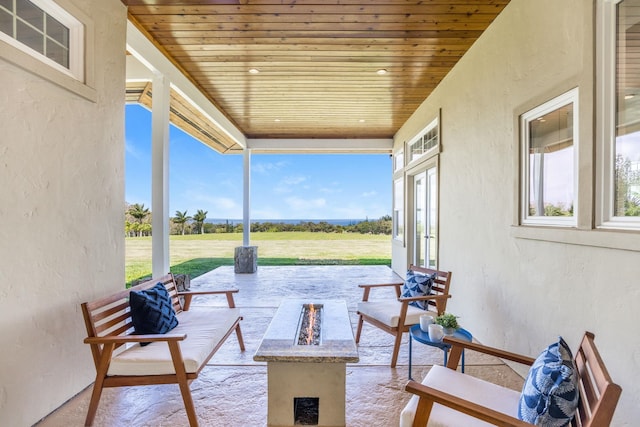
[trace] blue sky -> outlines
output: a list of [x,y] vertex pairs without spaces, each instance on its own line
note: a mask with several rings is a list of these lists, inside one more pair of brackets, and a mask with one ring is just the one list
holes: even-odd
[[[303,155],[299,154],[283,155],[253,154],[251,160],[251,218],[265,220],[304,219],[376,219],[391,213],[391,158],[387,155]],[[171,125],[170,136],[170,215],[174,215],[176,210],[187,211],[191,216],[199,209],[208,211],[207,218],[242,219],[243,155],[222,155]],[[151,209],[151,113],[139,105],[126,105],[126,201],[131,204],[140,202]]]

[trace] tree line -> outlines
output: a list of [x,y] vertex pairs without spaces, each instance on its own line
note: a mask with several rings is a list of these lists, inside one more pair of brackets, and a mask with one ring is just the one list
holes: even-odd
[[[259,222],[251,223],[251,232],[287,232],[291,231],[310,232],[341,233],[380,234],[390,235],[392,228],[392,219],[390,215],[386,215],[376,220],[355,221],[351,224],[343,225],[332,224],[326,221],[313,222],[309,221],[304,221],[294,224],[282,222]],[[237,223],[228,220],[224,223],[206,223],[208,211],[199,210],[193,215],[188,215],[188,210],[183,211],[176,211],[174,216],[170,218],[170,234],[178,235],[214,233],[243,233],[243,223]],[[134,237],[150,236],[152,232],[151,220],[152,212],[142,204],[127,204],[125,212],[125,236]]]

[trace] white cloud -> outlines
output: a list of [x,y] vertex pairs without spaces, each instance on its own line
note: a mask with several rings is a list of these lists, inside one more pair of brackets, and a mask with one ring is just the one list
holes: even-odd
[[309,214],[310,215],[317,215],[317,209],[324,208],[326,205],[326,201],[324,198],[308,199],[297,197],[289,197],[285,199],[286,205],[290,208],[292,212],[287,216],[294,218],[310,218]]
[[[274,189],[274,192],[282,194],[286,193],[290,193],[299,185],[306,181],[307,178],[303,176],[289,176],[283,178],[276,186]],[[310,187],[306,186],[304,188],[308,189]]]
[[233,198],[209,194],[203,192],[191,190],[181,196],[179,200],[172,201],[172,205],[178,210],[184,211],[186,208],[191,214],[200,209],[208,211],[208,218],[232,218],[236,219],[242,217],[242,199],[235,200]]
[[283,169],[287,166],[287,162],[282,161],[273,163],[269,162],[261,163],[263,162],[252,162],[251,167],[251,171],[260,174],[269,174],[272,172],[278,171]]
[[128,140],[126,140],[125,144],[125,148],[126,154],[136,160],[140,160],[145,159],[145,157],[137,148],[135,143]]
[[375,191],[368,191],[370,192],[366,192],[362,193],[362,197],[369,198],[369,197],[373,197],[377,196],[378,193]]

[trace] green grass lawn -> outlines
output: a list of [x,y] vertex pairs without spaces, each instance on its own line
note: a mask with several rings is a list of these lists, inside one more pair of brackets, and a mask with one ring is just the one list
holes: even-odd
[[[277,233],[252,233],[250,245],[258,246],[258,266],[297,265],[391,265],[391,237],[384,235],[369,235],[349,233],[279,232]],[[170,236],[170,258],[171,272],[178,274],[188,274],[193,278],[223,265],[233,265],[235,247],[242,245],[242,234],[237,233],[231,234],[215,234]],[[126,283],[151,275],[151,237],[126,238]]]

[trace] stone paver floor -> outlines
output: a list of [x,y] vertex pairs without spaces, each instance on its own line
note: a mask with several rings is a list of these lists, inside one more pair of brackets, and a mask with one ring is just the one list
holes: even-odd
[[[354,333],[357,323],[356,304],[363,297],[358,283],[384,283],[399,278],[386,266],[295,266],[290,267],[259,267],[255,274],[234,274],[233,267],[221,267],[192,280],[191,289],[236,287],[239,291],[235,296],[236,306],[241,308],[244,318],[241,324],[246,347],[245,352],[240,352],[234,333],[213,357],[191,388],[200,425],[215,427],[266,427],[266,391],[267,383],[265,362],[253,362],[253,356],[272,317],[283,298],[340,299],[347,301]],[[397,426],[400,412],[410,397],[403,389],[407,381],[408,367],[408,337],[406,333],[395,370],[389,367],[393,342],[392,336],[365,323],[359,349],[360,363],[347,364],[347,386],[346,423],[352,427],[378,427]],[[99,427],[188,426],[181,396],[177,385],[108,388],[103,392],[94,426]],[[522,386],[522,378],[496,358],[468,353],[466,360],[466,372],[519,390]],[[38,423],[38,427],[71,427],[84,425],[91,388],[90,386]],[[443,354],[440,349],[416,344],[413,351],[413,377],[419,381],[433,364],[442,364]],[[193,305],[226,305],[225,298],[199,297],[194,299]],[[372,292],[371,298],[394,298],[392,291],[377,289]],[[87,357],[91,353],[87,345]]]

